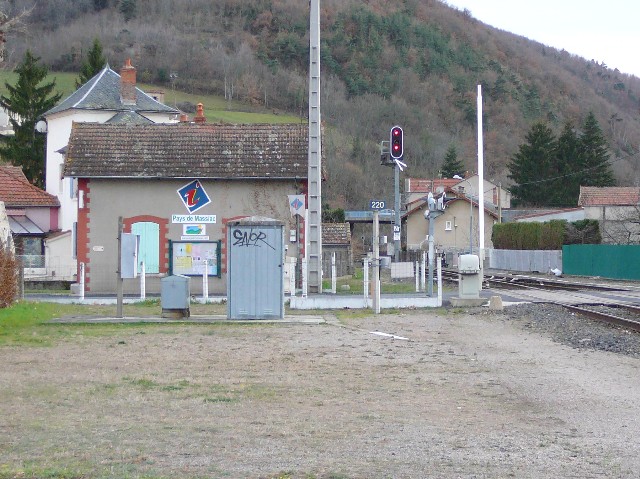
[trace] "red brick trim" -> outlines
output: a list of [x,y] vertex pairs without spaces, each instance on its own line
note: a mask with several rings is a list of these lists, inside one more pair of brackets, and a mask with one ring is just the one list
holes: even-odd
[[222,264],[222,268],[221,269],[222,273],[226,273],[228,244],[227,246],[227,224],[228,222],[248,217],[248,215],[242,215],[234,217],[227,218],[223,218],[222,223],[223,221],[222,233],[221,254],[221,258],[220,260]]
[[[90,291],[91,268],[89,261],[89,243],[90,225],[89,221],[90,215],[90,180],[85,178],[80,178],[78,181],[78,196],[79,200],[77,213],[76,234],[76,246],[77,274],[78,282],[80,279],[80,263],[85,263],[85,291]],[[80,209],[80,198],[83,198],[83,207]]]
[[169,269],[168,236],[169,232],[168,225],[169,219],[150,215],[140,215],[123,219],[123,232],[130,233],[133,224],[141,222],[151,222],[159,225],[159,272],[162,274],[166,274]]

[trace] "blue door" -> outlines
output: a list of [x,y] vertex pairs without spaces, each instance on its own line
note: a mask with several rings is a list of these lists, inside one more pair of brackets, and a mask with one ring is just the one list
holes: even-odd
[[139,262],[138,269],[140,273],[140,262],[144,261],[146,274],[159,274],[159,224],[151,222],[139,222],[132,225],[132,233],[140,237],[138,258]]

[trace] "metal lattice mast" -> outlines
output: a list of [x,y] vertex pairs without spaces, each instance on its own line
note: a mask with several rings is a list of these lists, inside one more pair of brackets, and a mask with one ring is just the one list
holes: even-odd
[[307,239],[308,277],[309,291],[313,293],[322,293],[322,224],[321,215],[322,211],[321,196],[321,126],[320,103],[320,0],[310,0],[310,53],[309,76],[309,94],[308,181],[308,235]]

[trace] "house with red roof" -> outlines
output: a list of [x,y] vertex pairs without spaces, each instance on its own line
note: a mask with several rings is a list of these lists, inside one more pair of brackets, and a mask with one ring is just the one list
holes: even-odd
[[34,273],[45,274],[48,259],[53,258],[46,258],[45,243],[48,237],[53,233],[58,231],[58,211],[60,204],[56,197],[31,184],[23,173],[20,167],[1,165],[0,170],[0,201],[4,203],[10,230],[16,254],[21,257],[25,268],[39,271],[30,271]]
[[606,244],[640,244],[640,187],[593,187],[581,186],[578,203],[584,210],[586,219],[591,219],[599,221],[602,242]]
[[445,178],[431,179],[409,178],[405,180],[405,212],[403,216],[405,242],[407,250],[423,250],[428,248],[427,237],[429,226],[424,216],[427,196],[430,192],[435,197],[444,196],[446,205],[444,214],[435,219],[435,246],[440,251],[457,253],[471,250],[478,253],[478,243],[479,213],[484,214],[485,243],[484,248],[492,248],[491,237],[493,225],[499,221],[501,209],[510,207],[510,193],[489,181],[484,180],[483,193],[483,202],[479,203],[478,193],[479,178],[477,174],[466,178]]

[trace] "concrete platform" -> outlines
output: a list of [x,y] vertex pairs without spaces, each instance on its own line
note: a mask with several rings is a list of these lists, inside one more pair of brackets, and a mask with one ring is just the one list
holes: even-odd
[[480,297],[478,298],[467,298],[453,297],[453,296],[448,299],[453,307],[479,307],[485,305],[489,299]]

